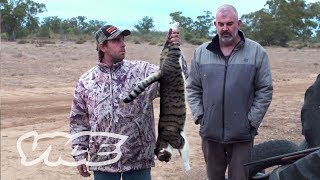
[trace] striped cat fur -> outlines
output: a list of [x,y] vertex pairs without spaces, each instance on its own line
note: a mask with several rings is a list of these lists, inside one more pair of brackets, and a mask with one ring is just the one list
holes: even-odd
[[[184,82],[185,81],[182,68],[182,58],[181,51],[178,45],[173,45],[166,42],[160,56],[160,70],[157,72],[152,74],[148,77],[140,82],[129,94],[123,101],[127,103],[132,101],[150,85],[156,81],[160,82],[160,117],[158,125],[158,135],[156,145],[155,153],[160,161],[168,162],[171,158],[173,149],[178,149],[183,162],[184,171],[190,170],[189,159],[189,145],[184,133],[184,128],[186,117],[185,91]],[[172,29],[178,28],[179,23],[175,23]],[[170,29],[169,34],[172,33]]]

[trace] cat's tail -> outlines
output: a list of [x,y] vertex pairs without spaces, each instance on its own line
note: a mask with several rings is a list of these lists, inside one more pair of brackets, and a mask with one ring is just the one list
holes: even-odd
[[159,71],[157,71],[146,78],[137,84],[134,88],[123,100],[124,103],[128,103],[132,101],[137,97],[150,85],[156,81],[158,81],[161,77],[161,72]]
[[183,168],[185,173],[189,173],[187,172],[190,171],[191,167],[190,168],[189,155],[189,144],[186,138],[185,132],[181,131],[181,135],[184,139],[184,146],[180,149],[179,150],[180,155],[182,160]]

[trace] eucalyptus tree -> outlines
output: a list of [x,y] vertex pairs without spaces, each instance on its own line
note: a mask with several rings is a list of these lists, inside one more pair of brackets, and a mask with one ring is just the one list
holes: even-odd
[[14,41],[19,33],[19,31],[21,36],[25,36],[27,35],[35,32],[39,26],[39,22],[38,17],[35,16],[39,13],[46,12],[46,8],[45,4],[41,3],[37,3],[31,0],[0,0],[1,18],[1,32],[4,32],[8,34],[9,40]]

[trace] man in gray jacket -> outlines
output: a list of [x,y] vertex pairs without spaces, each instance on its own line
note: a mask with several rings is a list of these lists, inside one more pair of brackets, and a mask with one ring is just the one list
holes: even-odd
[[241,22],[238,18],[237,10],[232,5],[221,5],[216,12],[216,19],[214,23],[218,34],[209,42],[203,44],[195,50],[191,63],[189,78],[187,80],[187,87],[188,99],[192,112],[195,124],[200,124],[200,135],[202,139],[202,148],[206,164],[208,177],[210,180],[225,179],[226,168],[228,167],[228,178],[234,180],[247,179],[248,171],[243,165],[250,160],[253,142],[260,124],[271,102],[273,89],[268,57],[262,46],[244,36],[243,32],[240,31]]

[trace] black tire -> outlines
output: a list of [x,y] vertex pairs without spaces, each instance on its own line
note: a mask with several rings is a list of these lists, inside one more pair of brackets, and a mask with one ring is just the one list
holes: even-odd
[[[286,140],[270,140],[272,141],[268,141],[255,145],[254,145],[252,153],[252,162],[272,157],[281,155],[298,151],[299,149],[298,145],[290,141]],[[272,162],[270,163],[250,165],[249,166],[249,179],[253,179],[252,177],[256,175],[258,173],[269,167],[271,167],[278,164],[272,164]]]
[[305,94],[303,108],[302,106],[301,113],[302,133],[305,137],[306,142],[307,141],[309,148],[320,146],[320,132],[319,134],[320,128],[320,107],[319,109],[320,103],[320,73],[317,77],[316,81],[306,90]]
[[299,151],[305,150],[309,148],[309,146],[305,139],[301,141],[298,146],[299,147]]
[[319,164],[320,158],[320,149],[309,154],[290,164],[281,166],[272,171],[270,175],[269,180],[281,180],[285,179],[294,180],[308,180],[310,179],[315,180],[319,180],[320,174],[320,170],[319,172],[320,166],[320,162]]

